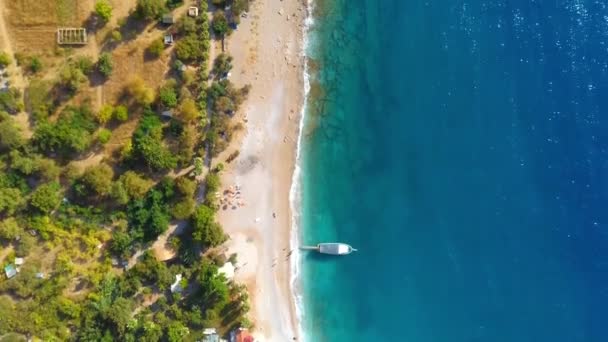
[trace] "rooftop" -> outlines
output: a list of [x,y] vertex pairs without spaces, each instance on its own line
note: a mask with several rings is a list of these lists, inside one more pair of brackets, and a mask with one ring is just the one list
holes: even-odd
[[14,277],[17,273],[18,272],[14,265],[10,264],[6,266],[5,265],[4,269],[6,276],[6,277],[10,279],[10,278]]

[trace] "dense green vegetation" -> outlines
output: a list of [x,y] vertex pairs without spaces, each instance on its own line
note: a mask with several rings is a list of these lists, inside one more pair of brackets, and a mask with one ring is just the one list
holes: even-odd
[[[210,168],[205,162],[223,150],[238,127],[230,120],[247,94],[249,87],[237,88],[226,78],[232,66],[231,57],[223,54],[214,61],[211,82],[207,68],[211,29],[206,14],[195,18],[183,17],[176,24],[175,62],[165,84],[152,87],[137,75],[126,81],[123,97],[94,109],[82,91],[89,78],[100,73],[107,78],[113,77],[114,62],[110,51],[102,53],[97,63],[87,56],[73,57],[48,68],[58,68],[57,80],[31,75],[24,106],[21,92],[15,89],[0,93],[0,263],[14,265],[16,256],[26,258],[19,273],[10,279],[0,276],[0,336],[10,333],[51,341],[200,341],[203,328],[215,327],[224,332],[235,326],[251,324],[246,320],[248,296],[243,287],[225,278],[218,270],[226,260],[215,251],[228,238],[216,218],[218,207],[215,193],[221,191],[220,178],[222,167]],[[136,15],[154,21],[182,1],[138,0]],[[169,261],[158,261],[151,247],[158,237],[177,225],[182,227],[179,234],[172,234],[166,247],[176,253]],[[31,137],[12,115],[24,109],[32,116]],[[95,14],[107,22],[113,13],[109,1],[99,0],[95,7]],[[39,60],[33,57],[21,64],[36,74],[43,67]],[[147,52],[159,56],[165,49],[159,40]],[[177,275],[182,275],[181,290],[173,293],[170,289]],[[131,127],[126,139],[120,141],[118,127]],[[104,150],[117,142],[121,144],[110,153]],[[206,13],[206,2],[201,2],[200,11]],[[171,110],[170,115],[158,115],[165,110]]]

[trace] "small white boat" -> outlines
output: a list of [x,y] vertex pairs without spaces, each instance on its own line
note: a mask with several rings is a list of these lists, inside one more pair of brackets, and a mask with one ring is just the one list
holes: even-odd
[[349,245],[344,243],[320,243],[316,246],[304,246],[300,249],[311,250],[317,250],[319,253],[333,255],[346,255],[358,250]]

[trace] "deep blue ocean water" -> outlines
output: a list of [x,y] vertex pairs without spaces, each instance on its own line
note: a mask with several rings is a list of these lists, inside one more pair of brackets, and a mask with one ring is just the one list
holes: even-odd
[[316,0],[315,20],[308,53],[312,59],[313,84],[303,144],[302,209],[302,243],[341,240],[359,248],[359,252],[343,258],[324,258],[310,253],[302,259],[305,312],[303,327],[309,341],[412,341],[416,342],[531,341],[608,341],[608,10],[606,1],[565,0],[441,1],[388,0]]

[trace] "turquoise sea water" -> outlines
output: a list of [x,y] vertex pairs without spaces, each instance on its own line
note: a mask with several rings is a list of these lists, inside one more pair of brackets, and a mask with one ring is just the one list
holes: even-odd
[[551,1],[523,0],[495,1],[319,0],[308,54],[312,57],[313,84],[303,142],[302,211],[302,242],[345,241],[360,249],[358,253],[342,258],[325,258],[310,253],[301,260],[305,316],[302,324],[308,341],[412,341],[416,342],[531,341],[608,341],[608,84],[608,7],[604,1],[568,0]]

